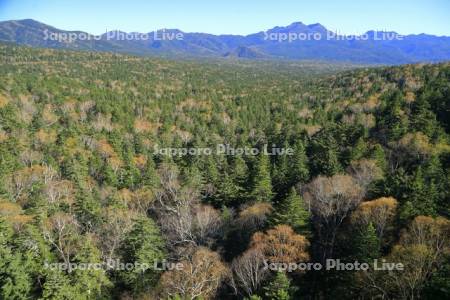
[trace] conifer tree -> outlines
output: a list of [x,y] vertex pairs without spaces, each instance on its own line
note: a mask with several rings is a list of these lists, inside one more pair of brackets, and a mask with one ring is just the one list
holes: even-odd
[[383,170],[386,170],[387,166],[386,156],[385,152],[383,148],[380,144],[375,144],[372,150],[371,151],[370,157],[375,160],[378,166],[379,167]]
[[62,299],[77,299],[77,292],[75,288],[71,283],[69,278],[66,274],[61,271],[57,270],[50,269],[45,271],[45,281],[42,288],[42,295],[41,299],[45,300]]
[[275,275],[271,282],[264,288],[267,299],[274,300],[288,300],[293,299],[292,294],[290,280],[284,272],[279,271]]
[[376,231],[372,223],[370,223],[362,229],[357,235],[355,239],[355,246],[356,259],[362,262],[368,262],[379,257],[380,247],[380,242],[377,236]]
[[254,178],[254,182],[252,191],[251,196],[255,201],[260,202],[270,202],[273,195],[271,178],[270,171],[270,164],[268,156],[264,154],[261,154],[256,167],[256,172]]
[[403,136],[406,132],[408,128],[408,120],[402,110],[402,103],[404,103],[403,97],[401,92],[397,90],[391,96],[390,94],[389,100],[385,107],[381,112],[379,116],[380,119],[378,123],[379,128],[387,138],[387,140],[392,141],[397,140]]
[[29,294],[32,288],[31,284],[31,280],[29,276],[27,266],[28,264],[23,257],[22,253],[13,251],[7,242],[12,238],[12,231],[9,225],[0,216],[0,299],[29,299]]
[[151,288],[156,282],[159,276],[158,271],[153,268],[155,262],[160,263],[165,257],[165,253],[164,242],[161,236],[158,228],[152,219],[143,217],[136,221],[136,223],[123,244],[122,251],[123,261],[127,263],[136,263],[142,266],[150,266],[150,269],[134,268],[135,269],[120,272],[120,276],[126,285],[134,291],[136,292]]
[[142,178],[142,184],[151,187],[157,187],[159,181],[158,178],[154,161],[152,157],[150,155],[147,160],[143,171]]
[[230,205],[233,201],[237,199],[240,192],[239,188],[234,181],[232,176],[231,176],[226,172],[225,171],[222,175],[222,179],[218,184],[218,188],[217,192],[220,203],[218,204],[225,205]]
[[276,212],[272,215],[271,220],[272,225],[286,224],[290,226],[298,233],[306,236],[310,236],[310,213],[307,208],[303,199],[300,195],[298,195],[294,187],[292,187],[287,197],[279,206],[276,210]]
[[309,178],[309,171],[307,163],[309,158],[306,155],[306,151],[305,146],[303,141],[299,139],[295,144],[293,148],[294,152],[290,161],[288,170],[290,179],[290,185],[294,185],[300,182],[305,183]]
[[322,174],[328,176],[332,176],[342,171],[342,166],[339,160],[339,146],[336,140],[333,136],[332,133],[325,129],[320,132],[317,135],[310,145],[308,151],[311,157],[311,171],[316,175]]
[[[77,269],[70,273],[71,280],[75,283],[74,287],[78,296],[88,298],[101,298],[103,294],[111,285],[111,284],[104,270],[89,267],[79,270]],[[80,249],[74,257],[74,262],[80,265],[88,263],[91,264],[101,263],[101,258],[100,251],[95,246],[92,240],[88,237],[84,242]]]
[[409,194],[408,200],[412,203],[415,209],[413,217],[419,215],[434,215],[436,211],[436,204],[438,196],[437,190],[434,182],[426,183],[423,175],[422,167],[419,167],[412,178],[408,184]]
[[428,137],[432,138],[436,135],[438,124],[437,126],[436,116],[431,110],[431,106],[429,102],[422,96],[415,101],[412,110],[412,126],[416,131],[420,131],[427,135]]

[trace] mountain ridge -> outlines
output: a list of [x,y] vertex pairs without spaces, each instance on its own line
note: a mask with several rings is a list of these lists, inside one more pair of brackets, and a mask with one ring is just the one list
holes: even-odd
[[[204,57],[223,58],[236,57],[246,59],[260,59],[317,60],[347,62],[366,64],[398,64],[424,62],[437,62],[450,60],[450,37],[425,34],[413,34],[402,36],[393,31],[378,31],[370,30],[361,35],[342,35],[334,33],[321,24],[317,23],[307,25],[302,22],[294,22],[287,26],[276,26],[265,31],[244,35],[223,34],[219,35],[199,32],[185,32],[179,29],[161,29],[144,33],[133,32],[129,33],[117,30],[113,30],[97,36],[81,31],[70,31],[59,29],[32,19],[0,21],[0,41],[35,47],[72,49],[77,50],[106,51],[143,55],[167,56],[176,58],[195,57]],[[107,38],[114,33],[125,36],[121,39],[113,39]],[[72,35],[77,38],[71,40]]]

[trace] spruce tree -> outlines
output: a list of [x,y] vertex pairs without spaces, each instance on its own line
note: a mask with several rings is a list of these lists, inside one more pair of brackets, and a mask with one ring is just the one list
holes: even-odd
[[[88,267],[88,268],[80,270],[77,269],[70,273],[71,281],[75,283],[74,286],[77,294],[81,297],[85,297],[86,299],[93,298],[97,299],[102,297],[107,289],[112,285],[103,269],[96,269]],[[76,254],[73,261],[81,265],[82,264],[88,263],[92,264],[101,263],[101,255],[99,250],[95,246],[94,242],[89,237],[84,240],[80,250]]]
[[339,145],[335,138],[330,131],[325,129],[319,132],[312,142],[307,152],[310,153],[311,161],[311,170],[315,175],[322,174],[328,176],[332,176],[342,171],[343,169],[341,164],[339,160]]
[[233,179],[232,175],[231,177],[227,172],[224,172],[222,176],[223,176],[221,181],[219,181],[218,186],[217,192],[219,200],[217,204],[220,205],[230,205],[233,201],[237,199],[240,192],[239,186],[237,186]]
[[434,182],[426,183],[423,172],[421,167],[419,167],[412,178],[410,180],[408,184],[409,195],[408,199],[413,205],[415,209],[413,217],[419,215],[434,215],[436,211],[436,204],[438,196],[438,192],[434,183]]
[[292,187],[287,197],[279,206],[271,217],[271,221],[272,225],[284,224],[289,225],[298,233],[306,236],[310,236],[310,214],[308,210],[302,197],[298,195],[294,187]]
[[153,188],[157,187],[159,182],[158,176],[156,170],[155,164],[153,158],[149,156],[146,163],[145,167],[142,173],[142,185],[144,185]]
[[289,300],[294,298],[291,295],[292,291],[291,290],[291,286],[290,281],[286,274],[283,272],[277,272],[276,274],[270,283],[265,287],[264,287],[266,299],[275,300]]
[[411,115],[412,122],[412,126],[416,131],[420,131],[427,135],[428,137],[433,138],[436,133],[437,133],[437,129],[438,125],[436,120],[436,116],[431,110],[431,106],[427,100],[422,96],[414,102],[412,109],[412,117]]
[[76,288],[72,285],[68,276],[64,273],[62,271],[49,269],[45,273],[45,280],[42,289],[42,295],[41,299],[45,300],[62,299],[66,300],[73,299],[79,299],[77,293]]
[[363,262],[368,262],[379,257],[380,249],[380,242],[377,236],[376,231],[372,223],[370,223],[358,233],[355,239],[354,248],[355,246],[355,257],[358,261]]
[[21,253],[13,251],[13,250],[8,243],[12,237],[12,231],[10,226],[0,216],[0,299],[29,299],[29,294],[32,288],[31,281],[27,267],[28,264]]
[[236,198],[241,199],[245,199],[246,194],[247,180],[248,182],[247,176],[248,178],[248,168],[246,163],[242,157],[240,156],[236,156],[233,161],[232,168],[233,178],[237,191]]
[[153,269],[154,263],[157,262],[161,262],[165,257],[165,253],[164,242],[157,226],[152,219],[144,217],[138,220],[124,242],[121,250],[124,263],[133,263],[140,264],[141,267],[150,266],[149,269],[134,268],[133,270],[124,271],[120,272],[120,276],[125,284],[127,286],[135,292],[144,291],[155,284],[159,276],[159,271]]
[[264,154],[260,154],[260,157],[257,163],[255,176],[254,177],[254,183],[252,191],[251,196],[255,201],[260,202],[270,202],[273,195],[271,178],[270,171],[270,164],[268,156]]
[[408,128],[408,120],[402,110],[402,103],[404,103],[403,96],[400,91],[395,91],[389,98],[384,108],[381,112],[379,116],[379,120],[378,124],[379,128],[383,131],[383,134],[387,137],[388,141],[393,141],[397,140],[403,136],[406,132]]
[[308,158],[306,154],[305,146],[302,140],[299,139],[295,144],[293,148],[294,152],[290,160],[288,171],[290,181],[290,185],[294,185],[300,182],[305,183],[309,178],[309,171],[307,163],[308,162]]

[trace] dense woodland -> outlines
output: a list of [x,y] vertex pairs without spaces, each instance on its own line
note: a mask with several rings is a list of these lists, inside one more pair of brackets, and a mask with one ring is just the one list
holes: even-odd
[[[371,299],[450,299],[450,207],[450,63],[348,69],[348,66],[315,63],[216,61],[174,61],[101,53],[42,50],[0,44],[0,299]],[[293,271],[266,269],[265,263],[323,263],[332,258],[347,262],[372,262],[376,260],[404,264],[404,270],[378,271],[297,270]],[[267,145],[294,149],[293,155],[162,155],[154,152],[155,147],[215,148],[218,144],[261,149]],[[182,263],[183,269],[63,269],[44,267],[57,263],[68,264],[99,263],[111,260],[152,265],[156,262]]]

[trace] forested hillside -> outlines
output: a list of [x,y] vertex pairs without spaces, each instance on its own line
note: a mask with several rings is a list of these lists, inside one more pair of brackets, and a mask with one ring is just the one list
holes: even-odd
[[[450,229],[450,63],[346,70],[347,66],[315,63],[223,62],[170,61],[113,54],[32,49],[23,47],[0,45],[0,299],[389,299],[448,299],[450,295],[449,233]],[[227,145],[231,148],[292,148],[292,155],[272,155],[188,154],[166,155],[157,149],[216,149],[217,145]],[[369,263],[370,270],[301,270],[300,263],[326,264],[329,259],[339,259],[343,263]],[[373,263],[376,258],[380,264],[402,263],[404,270],[375,270]],[[134,265],[129,268],[106,266],[111,261]],[[98,264],[103,268],[89,268],[87,264]]]

